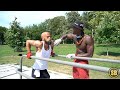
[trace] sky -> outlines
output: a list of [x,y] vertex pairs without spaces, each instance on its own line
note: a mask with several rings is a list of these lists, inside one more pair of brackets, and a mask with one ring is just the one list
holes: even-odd
[[[40,24],[40,23],[45,21],[46,19],[50,19],[55,17],[58,16],[65,16],[65,14],[66,12],[70,12],[71,11],[0,11],[0,26],[1,26],[9,28],[10,26],[10,22],[12,22],[15,18],[16,17],[17,17],[17,21],[21,23],[19,24],[23,27],[35,24]],[[77,11],[81,14],[84,12],[82,11]]]

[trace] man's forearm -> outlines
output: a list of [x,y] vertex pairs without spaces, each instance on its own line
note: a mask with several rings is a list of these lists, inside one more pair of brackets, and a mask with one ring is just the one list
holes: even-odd
[[63,40],[67,38],[67,33],[66,35],[64,35],[60,38]]
[[63,40],[68,39],[72,39],[72,34],[68,34],[64,35],[60,38],[54,41],[54,46],[55,46],[59,45],[62,41]]
[[61,37],[62,40],[67,39],[74,39],[74,35],[72,34],[66,34]]
[[29,42],[27,40],[26,45],[27,52],[31,52],[31,46]]
[[77,54],[78,57],[92,57],[92,55],[88,53],[85,53],[81,54]]

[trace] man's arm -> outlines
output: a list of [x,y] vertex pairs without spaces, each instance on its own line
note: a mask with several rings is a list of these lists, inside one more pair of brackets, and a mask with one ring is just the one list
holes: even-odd
[[30,59],[31,59],[32,54],[31,51],[31,46],[35,46],[37,50],[39,46],[40,49],[42,44],[40,41],[34,40],[27,40],[26,43],[27,54],[27,58]]
[[27,52],[31,52],[31,46],[40,47],[41,46],[41,42],[36,40],[27,40],[26,42],[26,46]]
[[63,35],[61,38],[62,40],[67,39],[74,39],[75,35],[73,34],[65,34],[67,35]]
[[51,56],[54,57],[55,55],[54,51],[53,50],[54,46],[54,42],[52,40],[51,45],[51,50],[52,48],[51,52]]
[[56,46],[60,44],[62,41],[62,40],[69,39],[74,39],[75,35],[71,34],[67,34],[65,35],[64,35],[60,38],[56,40],[55,39],[54,45],[56,45]]
[[76,56],[81,57],[92,57],[94,52],[94,41],[92,37],[90,36],[91,37],[87,37],[86,40],[87,48],[86,46],[87,50],[87,53],[81,54],[79,54]]

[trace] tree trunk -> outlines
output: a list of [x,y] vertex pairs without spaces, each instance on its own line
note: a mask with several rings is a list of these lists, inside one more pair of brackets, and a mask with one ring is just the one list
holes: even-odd
[[64,41],[63,39],[63,43],[64,45]]
[[94,37],[93,30],[92,28],[92,37]]
[[107,56],[109,56],[109,51],[107,47]]

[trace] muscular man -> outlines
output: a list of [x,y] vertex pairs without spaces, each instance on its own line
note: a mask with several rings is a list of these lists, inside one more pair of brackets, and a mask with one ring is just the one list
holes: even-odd
[[[94,48],[94,41],[92,37],[88,35],[84,34],[84,27],[82,22],[78,21],[75,22],[75,23],[71,25],[73,29],[73,34],[68,34],[64,35],[59,39],[55,40],[54,44],[57,45],[59,45],[62,41],[64,39],[73,39],[75,43],[76,47],[76,54],[69,54],[65,57],[69,58],[73,56],[84,57],[91,57],[93,56]],[[86,69],[75,67],[73,67],[73,78],[78,79],[78,78],[81,79],[89,79],[89,71]],[[74,59],[74,62],[84,64],[88,64],[88,61],[86,60],[82,60]]]
[[[43,32],[41,35],[42,41],[38,40],[27,40],[26,43],[27,54],[27,58],[31,59],[30,58],[31,54],[32,56],[31,50],[31,46],[35,46],[37,50],[36,53],[36,57],[45,58],[50,58],[51,53],[53,57],[54,55],[54,53],[52,53],[53,47],[54,45],[52,41],[51,40],[51,36],[49,32]],[[48,68],[48,61],[40,60],[38,60],[36,59],[34,64],[32,68],[32,77],[35,78],[48,78],[49,80],[50,76],[47,70]]]

